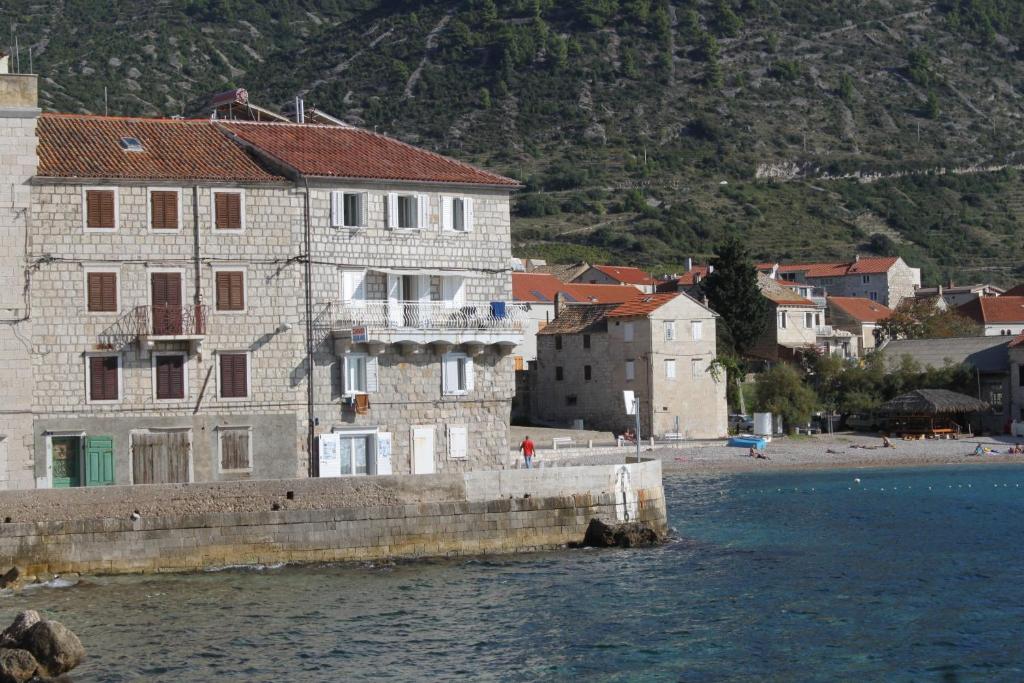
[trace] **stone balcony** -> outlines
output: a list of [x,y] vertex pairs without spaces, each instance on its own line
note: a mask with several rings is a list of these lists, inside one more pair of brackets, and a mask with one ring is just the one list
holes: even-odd
[[403,354],[418,353],[429,345],[437,352],[445,352],[456,346],[462,346],[473,356],[489,345],[495,345],[500,353],[508,353],[522,341],[527,318],[525,305],[499,302],[412,301],[390,300],[353,300],[331,302],[329,317],[336,352],[342,353],[351,349],[354,344],[366,344],[371,353],[381,353],[387,345],[398,345]]

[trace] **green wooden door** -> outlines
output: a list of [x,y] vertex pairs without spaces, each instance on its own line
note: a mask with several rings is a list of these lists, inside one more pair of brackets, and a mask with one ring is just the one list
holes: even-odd
[[111,485],[115,483],[114,478],[114,462],[112,442],[112,437],[98,436],[100,437],[88,437],[86,444],[86,486],[92,486]]
[[56,488],[81,486],[81,463],[80,450],[81,438],[76,436],[52,437],[52,485]]

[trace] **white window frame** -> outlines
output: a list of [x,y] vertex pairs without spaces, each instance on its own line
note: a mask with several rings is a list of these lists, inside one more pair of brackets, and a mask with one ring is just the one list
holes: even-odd
[[665,341],[676,341],[676,321],[672,320],[664,321]]
[[[224,349],[216,351],[216,394],[218,401],[225,402],[242,402],[251,400],[253,391],[251,374],[252,370],[252,360],[251,351],[245,350],[236,350]],[[245,397],[225,397],[221,395],[221,382],[220,361],[222,355],[244,355],[246,356],[246,384],[247,392]]]
[[[117,352],[87,352],[84,354],[85,362],[85,390],[86,404],[91,405],[108,405],[121,403],[124,398],[124,389],[123,372],[124,360],[121,353]],[[114,400],[93,400],[90,393],[91,385],[91,366],[90,357],[117,357],[117,363],[118,398]]]
[[[84,233],[107,233],[116,232],[120,227],[120,188],[117,186],[97,186],[83,186],[81,192],[82,228]],[[113,191],[114,195],[114,227],[110,228],[92,228],[88,227],[88,212],[87,195],[88,191]]]
[[[361,352],[351,352],[343,355],[342,360],[342,374],[343,396],[352,396],[371,393],[369,390],[369,370],[370,354]],[[363,368],[361,378],[362,389],[354,389],[350,386],[349,377],[349,368],[353,360],[357,360],[361,363]]]
[[[473,368],[474,363],[472,357],[465,353],[459,352],[453,352],[442,355],[442,394],[448,396],[462,396],[467,395],[472,392],[474,387]],[[464,362],[463,378],[465,383],[465,389],[449,387],[446,379],[448,363],[457,363]]]
[[[409,192],[390,192],[385,196],[386,206],[387,227],[392,230],[409,232],[425,230],[429,225],[430,205],[429,195],[421,193]],[[413,203],[413,212],[414,224],[410,226],[399,226],[399,219],[400,214],[399,203],[402,198],[410,199]]]
[[636,376],[635,360],[630,359],[625,361],[624,372],[625,370],[625,381],[628,382],[634,381]]
[[[248,311],[249,302],[248,279],[248,270],[245,266],[223,265],[214,265],[212,268],[214,274],[212,286],[213,300],[212,312],[217,315],[245,315]],[[241,272],[243,276],[243,308],[239,310],[222,310],[218,308],[216,276],[217,272]],[[185,301],[183,297],[183,306]],[[184,284],[184,276],[182,279]]]
[[[217,450],[217,470],[219,474],[241,474],[253,472],[253,455],[252,434],[253,430],[251,426],[243,426],[226,425],[215,427],[218,433]],[[241,431],[243,430],[247,431],[248,443],[248,468],[227,469],[223,469],[222,454],[222,437],[225,431]]]
[[[464,424],[448,424],[446,430],[447,451],[449,460],[468,460],[469,454],[469,432],[468,425]],[[463,452],[459,455],[453,447],[453,433],[461,433],[463,441],[462,446]]]
[[[474,228],[474,197],[460,196],[441,196],[441,228],[443,232],[455,234],[467,234],[472,232]],[[455,227],[455,201],[461,202],[463,209],[463,228],[459,229]]]
[[677,378],[677,374],[676,359],[670,358],[665,360],[665,374],[666,380],[671,381],[675,381]]
[[[355,230],[368,227],[368,193],[364,191],[357,191],[342,189],[330,190],[328,195],[329,203],[329,223],[332,228]],[[357,214],[354,221],[350,224],[345,209],[345,196],[355,196],[357,204]]]
[[[189,365],[189,354],[185,352],[171,351],[151,352],[151,370],[152,398],[154,402],[161,404],[183,404],[189,402],[190,398]],[[162,399],[157,397],[157,358],[166,356],[180,356],[184,358],[182,370],[183,372],[183,398],[179,399],[173,398]]]
[[[215,187],[210,189],[210,229],[213,234],[228,235],[240,234],[245,232],[247,227],[246,194],[244,188]],[[216,226],[216,204],[215,199],[217,194],[238,194],[240,197],[240,227],[238,230],[230,229],[218,229]]]
[[[120,267],[102,266],[85,266],[83,277],[85,306],[84,307],[86,314],[90,316],[111,316],[120,315],[122,310],[121,271]],[[114,273],[116,278],[116,307],[115,311],[90,311],[88,306],[89,292],[88,282],[90,273]]]
[[870,284],[870,275],[862,275],[862,284]]
[[878,292],[876,291],[872,291],[870,292],[869,293],[869,299],[872,301],[878,301]]
[[804,316],[804,327],[807,329],[812,329],[814,326],[814,313],[805,311]]
[[[339,286],[339,299],[344,303],[363,302],[367,302],[367,281],[368,269],[346,268],[339,268],[339,275],[340,279]],[[363,296],[360,298],[346,296],[346,273],[360,273],[362,276],[362,284]]]
[[702,365],[703,361],[699,358],[691,359],[691,375],[693,379],[699,379],[703,376],[704,372]]
[[354,459],[350,460],[351,474],[342,474],[341,477],[373,476],[377,474],[377,459],[380,436],[379,428],[368,429],[364,428],[334,427],[330,433],[337,434],[341,438],[367,438],[367,474],[359,474],[355,472],[355,464]]
[[698,341],[702,340],[703,336],[703,321],[699,320],[691,321],[691,335],[692,341]]
[[635,335],[635,327],[634,322],[631,321],[623,323],[623,342],[633,342]]
[[[146,193],[146,223],[148,231],[157,234],[175,234],[183,231],[182,197],[182,192],[181,188],[175,187],[148,187]],[[154,229],[152,223],[152,193],[157,192],[173,192],[177,195],[177,205],[178,227],[174,229]]]
[[788,312],[784,310],[779,310],[777,314],[777,325],[778,329],[788,329]]

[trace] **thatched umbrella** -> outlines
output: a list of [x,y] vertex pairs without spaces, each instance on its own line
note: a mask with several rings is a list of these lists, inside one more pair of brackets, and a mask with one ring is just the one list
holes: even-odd
[[929,416],[963,414],[985,411],[990,408],[988,403],[967,395],[943,389],[919,389],[899,396],[882,405],[879,412],[894,415],[908,415]]

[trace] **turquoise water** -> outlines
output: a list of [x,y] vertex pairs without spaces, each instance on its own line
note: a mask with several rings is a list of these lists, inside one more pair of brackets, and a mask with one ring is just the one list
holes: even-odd
[[522,556],[397,564],[223,571],[190,576],[93,579],[78,586],[0,598],[0,619],[31,606],[65,622],[79,633],[92,656],[75,674],[76,681],[411,681],[845,681],[1024,681],[1024,467],[914,469],[741,475],[694,480],[676,477],[666,479],[671,521],[680,537],[655,551],[569,551]]

